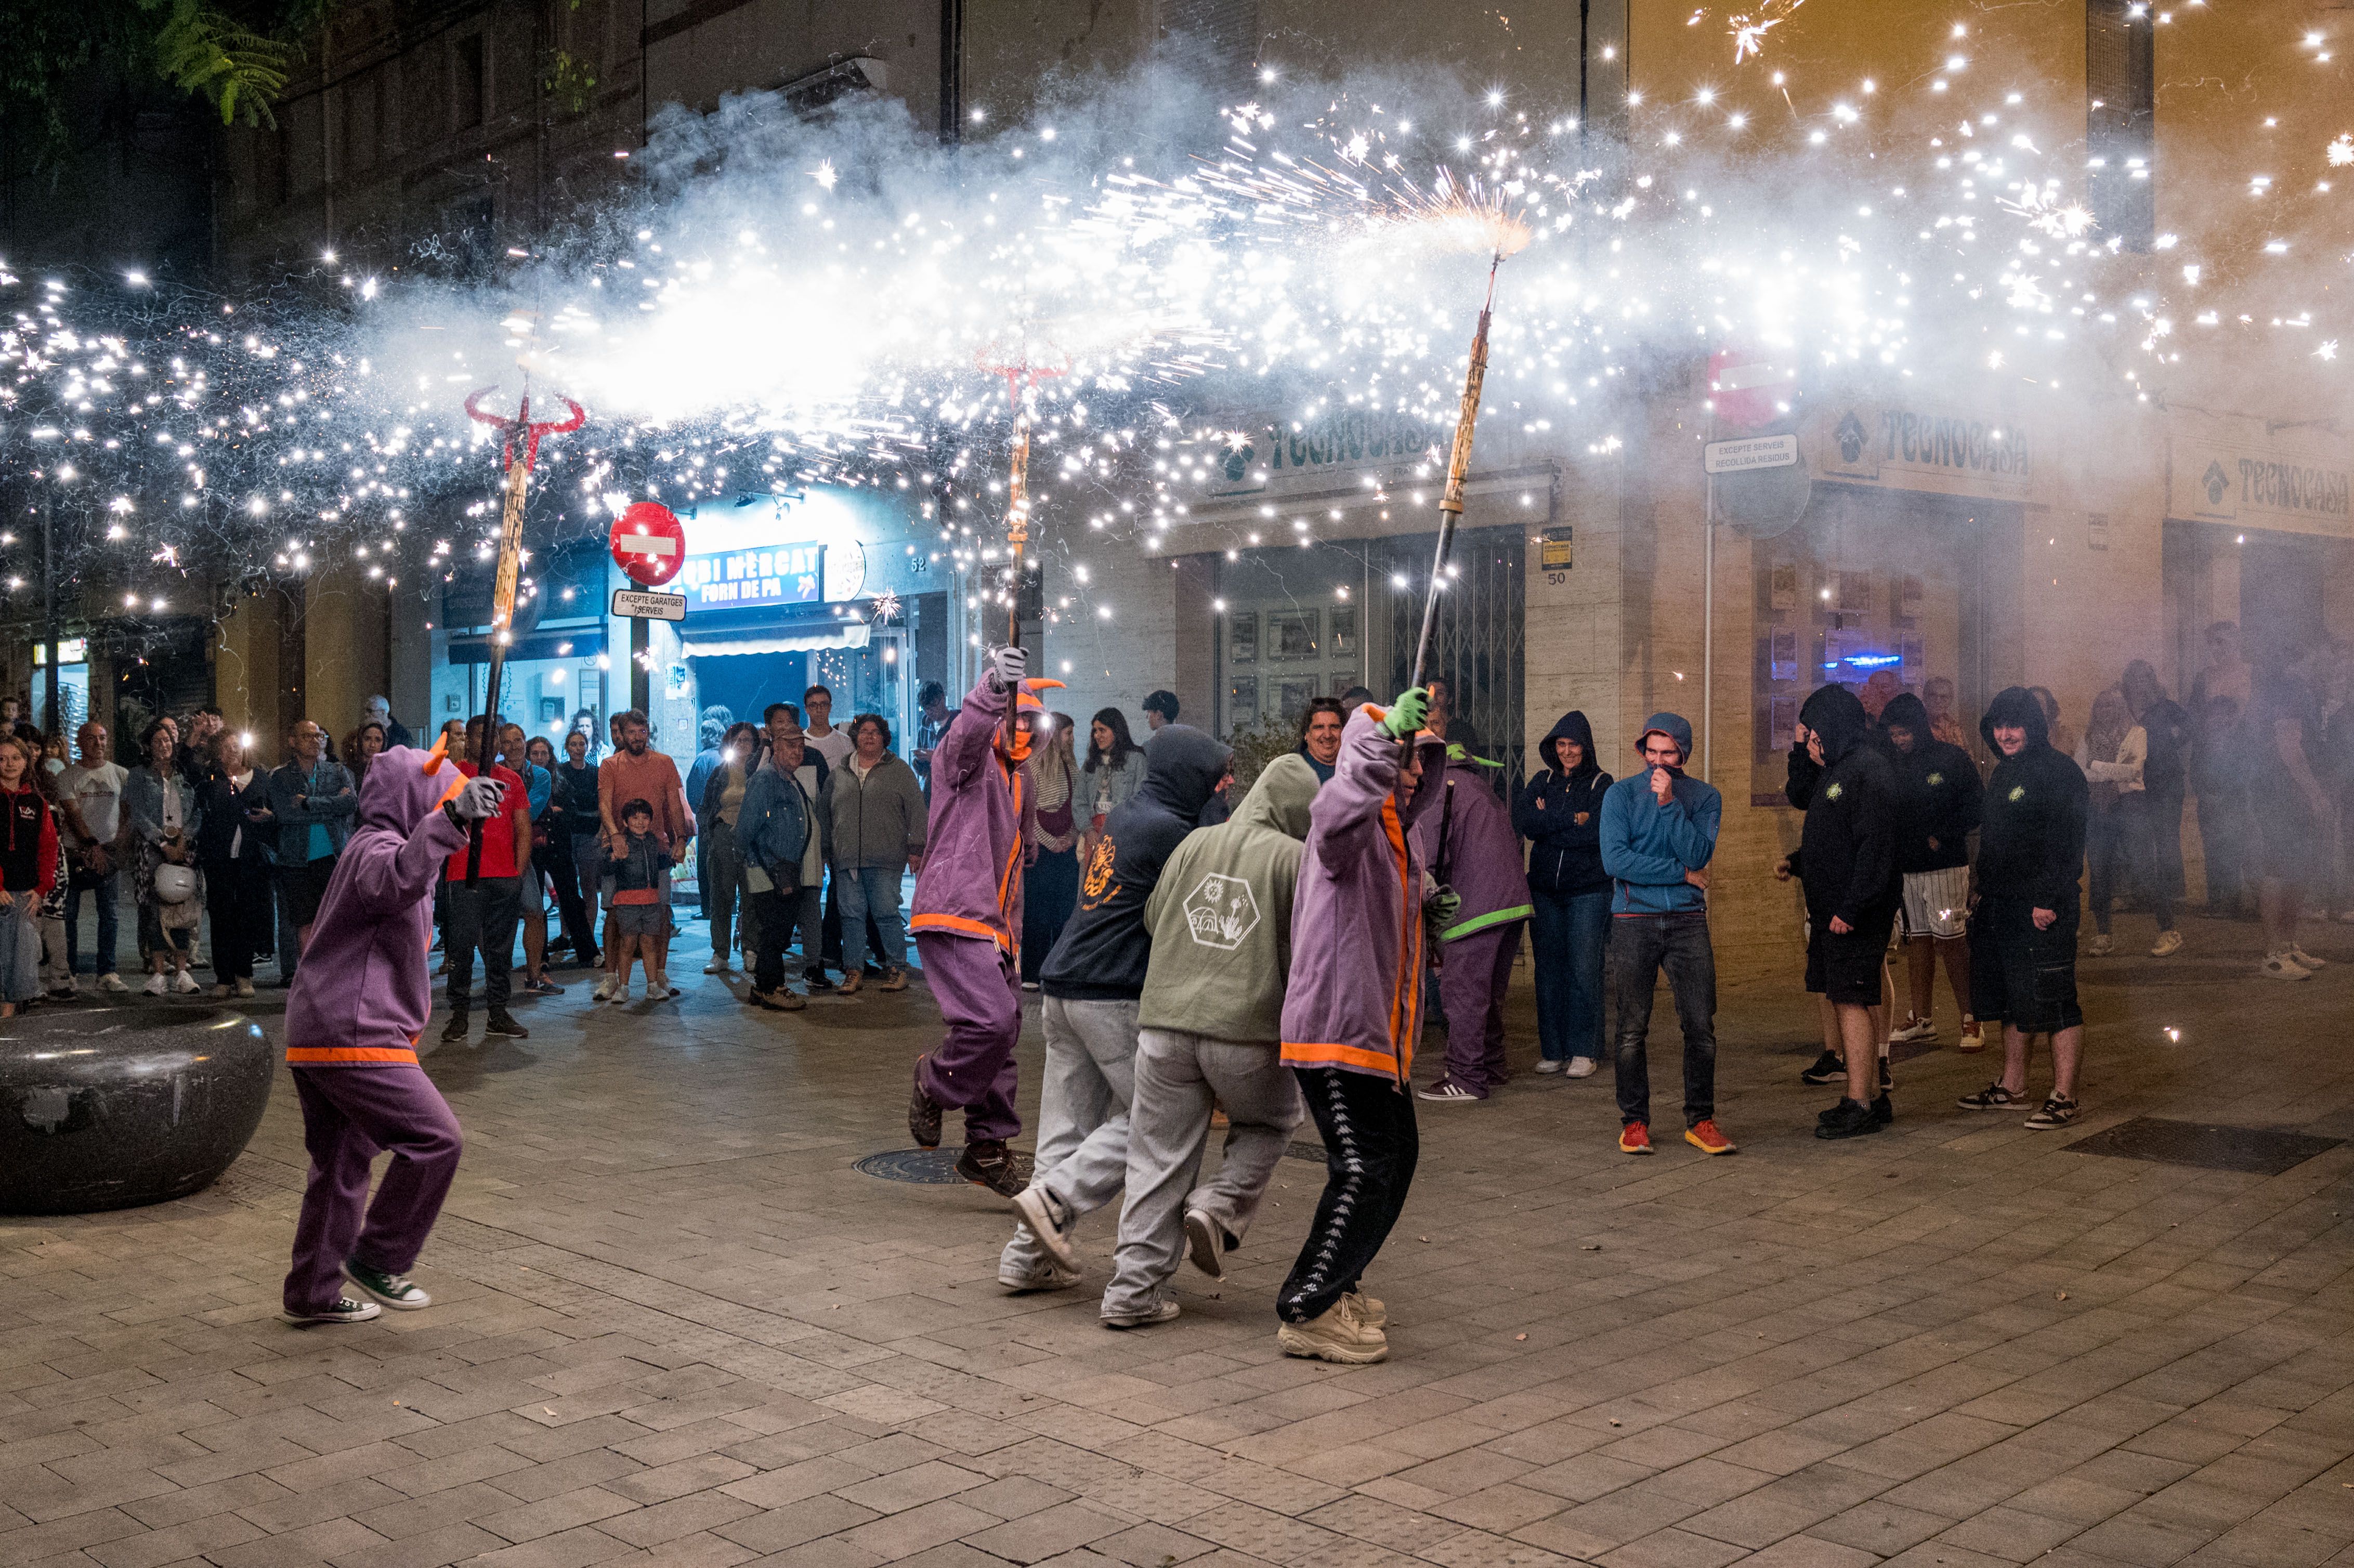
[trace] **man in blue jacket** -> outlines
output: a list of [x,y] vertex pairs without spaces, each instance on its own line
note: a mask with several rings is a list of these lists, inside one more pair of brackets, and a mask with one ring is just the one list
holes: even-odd
[[1713,1115],[1715,974],[1706,912],[1707,871],[1719,829],[1723,803],[1716,789],[1682,773],[1692,745],[1691,726],[1682,716],[1662,711],[1648,718],[1637,742],[1645,770],[1612,785],[1604,797],[1601,828],[1602,865],[1614,881],[1610,959],[1619,1013],[1614,1062],[1622,1129],[1619,1149],[1629,1155],[1651,1154],[1647,1039],[1654,988],[1660,969],[1667,971],[1683,1040],[1685,1140],[1711,1155],[1734,1153],[1735,1148],[1716,1127]]

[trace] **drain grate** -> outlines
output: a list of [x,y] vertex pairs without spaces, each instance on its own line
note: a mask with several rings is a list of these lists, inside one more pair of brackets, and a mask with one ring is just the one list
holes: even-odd
[[[934,1150],[910,1149],[880,1152],[857,1160],[854,1168],[864,1174],[902,1183],[940,1185],[964,1185],[967,1180],[955,1172],[954,1166],[961,1152],[960,1149],[943,1148]],[[1034,1168],[1033,1156],[1016,1151],[1013,1157],[1015,1176],[1026,1182]]]
[[2063,1147],[2073,1151],[2254,1174],[2276,1175],[2341,1144],[2344,1139],[2312,1136],[2278,1128],[2209,1125],[2144,1117],[2133,1118]]

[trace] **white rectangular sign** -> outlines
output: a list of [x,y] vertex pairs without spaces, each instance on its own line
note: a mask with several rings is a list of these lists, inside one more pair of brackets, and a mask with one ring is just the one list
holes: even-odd
[[673,622],[684,621],[687,608],[686,595],[618,588],[613,590],[610,613],[632,619],[662,620]]
[[1709,443],[1704,447],[1704,469],[1709,474],[1795,465],[1798,461],[1798,439],[1795,432]]

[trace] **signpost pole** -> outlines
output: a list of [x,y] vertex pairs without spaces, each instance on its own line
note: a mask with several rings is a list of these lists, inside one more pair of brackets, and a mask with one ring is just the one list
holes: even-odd
[[638,712],[651,713],[650,621],[642,617],[631,620],[631,707]]
[[1715,474],[1705,474],[1703,630],[1702,710],[1701,778],[1712,785],[1712,730],[1713,710],[1712,674],[1713,633],[1713,585]]

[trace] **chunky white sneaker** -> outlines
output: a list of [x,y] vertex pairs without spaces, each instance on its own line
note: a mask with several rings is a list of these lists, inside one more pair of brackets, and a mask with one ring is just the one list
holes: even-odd
[[1575,1079],[1581,1079],[1592,1076],[1596,1072],[1597,1063],[1596,1057],[1574,1056],[1570,1061],[1565,1071],[1565,1076]]
[[2270,954],[2264,961],[2259,972],[2264,977],[2279,980],[2298,981],[2308,980],[2312,974],[2285,953]]
[[728,972],[731,966],[726,954],[716,954],[703,967],[703,972],[707,975],[716,975]]
[[1345,1294],[1341,1303],[1363,1324],[1377,1330],[1385,1329],[1388,1319],[1384,1302],[1358,1291]]
[[180,970],[173,982],[173,990],[181,994],[196,994],[201,991],[203,988],[199,982],[196,980],[191,973],[186,970]]
[[97,986],[102,991],[112,993],[127,993],[130,989],[117,972],[110,971],[100,977]]
[[1934,1043],[1937,1037],[1937,1032],[1933,1021],[1908,1014],[1903,1025],[1893,1031],[1889,1036],[1890,1044]]
[[1286,1355],[1346,1364],[1370,1364],[1385,1360],[1389,1350],[1384,1331],[1364,1322],[1342,1299],[1317,1319],[1302,1324],[1280,1323],[1278,1331],[1278,1345]]
[[1535,1064],[1534,1071],[1541,1075],[1556,1075],[1561,1073],[1566,1064],[1562,1059],[1542,1058]]
[[1076,1269],[1064,1268],[1048,1260],[1040,1270],[1027,1276],[1001,1271],[999,1281],[1002,1287],[1013,1294],[1055,1291],[1068,1288],[1077,1284],[1081,1277]]
[[1158,1299],[1148,1308],[1139,1312],[1115,1315],[1107,1313],[1099,1319],[1104,1328],[1114,1330],[1127,1330],[1168,1322],[1181,1315],[1180,1304],[1172,1298],[1162,1298]]
[[2299,945],[2293,943],[2287,950],[2287,956],[2299,966],[2310,971],[2317,971],[2326,967],[2327,961],[2309,954]]
[[2184,938],[2179,929],[2170,929],[2158,934],[2150,951],[2150,956],[2157,958],[2165,958],[2179,951],[2184,947]]
[[614,988],[612,976],[608,972],[599,979],[592,993],[592,1001],[601,1002],[611,1000]]
[[1076,1259],[1069,1239],[1074,1215],[1043,1186],[1034,1184],[1015,1194],[1012,1201],[1018,1216],[1058,1265],[1067,1268],[1076,1267]]
[[160,973],[151,975],[141,990],[143,994],[154,996],[164,996],[168,994],[168,986],[164,976]]

